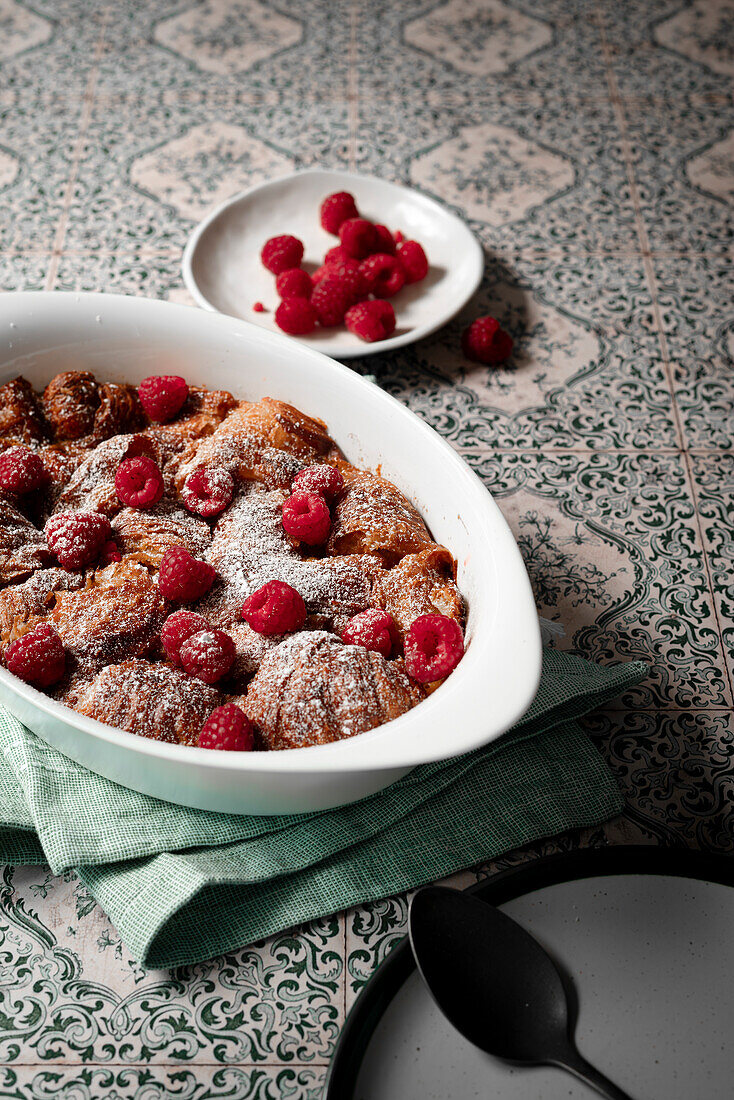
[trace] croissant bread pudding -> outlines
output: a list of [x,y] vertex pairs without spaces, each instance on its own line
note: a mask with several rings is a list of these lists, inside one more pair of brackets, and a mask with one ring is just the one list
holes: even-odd
[[456,667],[463,653],[464,608],[450,551],[435,543],[416,509],[391,483],[346,461],[322,422],[270,397],[253,403],[191,385],[178,376],[148,377],[137,387],[100,382],[88,371],[59,373],[40,394],[20,376],[0,387],[0,641],[7,670],[82,714],[149,738],[212,749],[277,750],[326,744],[370,730],[415,706]]

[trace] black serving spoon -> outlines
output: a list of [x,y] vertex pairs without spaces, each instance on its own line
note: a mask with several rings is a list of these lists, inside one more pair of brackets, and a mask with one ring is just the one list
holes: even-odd
[[557,967],[543,947],[523,927],[495,907],[467,893],[443,887],[430,887],[420,890],[412,899],[409,918],[410,941],[420,974],[445,1017],[468,1041],[495,1057],[517,1065],[552,1065],[568,1070],[609,1100],[632,1100],[581,1056],[574,1043],[566,988]]

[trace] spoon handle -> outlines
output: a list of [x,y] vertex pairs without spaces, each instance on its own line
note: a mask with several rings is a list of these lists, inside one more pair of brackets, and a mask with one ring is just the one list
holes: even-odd
[[616,1085],[592,1065],[585,1060],[578,1051],[573,1050],[555,1063],[560,1067],[565,1068],[608,1100],[633,1100],[630,1096]]

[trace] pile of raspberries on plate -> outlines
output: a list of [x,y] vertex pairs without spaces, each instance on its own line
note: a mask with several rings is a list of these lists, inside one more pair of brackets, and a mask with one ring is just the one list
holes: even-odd
[[[387,339],[397,325],[393,307],[387,300],[408,284],[418,282],[426,277],[429,267],[426,255],[419,242],[405,239],[400,231],[394,234],[384,225],[374,223],[360,216],[353,195],[347,192],[337,192],[326,197],[320,205],[320,226],[339,239],[339,244],[327,251],[321,266],[310,276],[301,266],[304,250],[303,242],[289,234],[268,239],[261,252],[262,264],[276,276],[276,289],[281,299],[275,313],[276,324],[289,335],[306,335],[318,326],[333,327],[342,324],[361,339],[370,342]],[[257,302],[254,309],[261,311],[263,307]]]
[[[304,253],[303,242],[291,235],[282,235],[268,239],[260,252],[263,265],[276,276],[276,288],[281,300],[275,312],[275,323],[286,333],[296,336],[307,335],[318,326],[329,327],[345,324],[347,329],[368,343],[388,339],[396,328],[394,307],[387,300],[408,284],[419,282],[427,276],[429,266],[425,251],[418,241],[406,239],[400,231],[392,233],[386,225],[374,223],[360,216],[354,197],[350,192],[336,192],[326,197],[320,205],[320,224],[328,232],[339,238],[340,243],[327,251],[321,266],[311,275],[301,267]],[[481,316],[462,333],[462,350],[469,360],[496,366],[505,363],[512,353],[513,339],[492,316]],[[257,301],[253,307],[256,312],[264,312],[263,304]]]

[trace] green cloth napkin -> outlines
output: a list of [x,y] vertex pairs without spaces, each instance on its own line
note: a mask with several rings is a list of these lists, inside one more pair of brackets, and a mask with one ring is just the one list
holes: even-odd
[[200,961],[319,916],[426,883],[540,837],[605,820],[621,810],[622,799],[600,755],[574,720],[643,679],[647,666],[633,663],[605,668],[546,649],[540,688],[532,707],[512,732],[483,749],[448,761],[421,766],[389,788],[352,805],[317,813],[279,817],[240,817],[179,807],[129,790],[87,771],[44,743],[5,712],[0,711],[0,859],[13,863],[47,863],[57,873],[72,867],[113,922],[130,952],[149,967],[168,967]]

